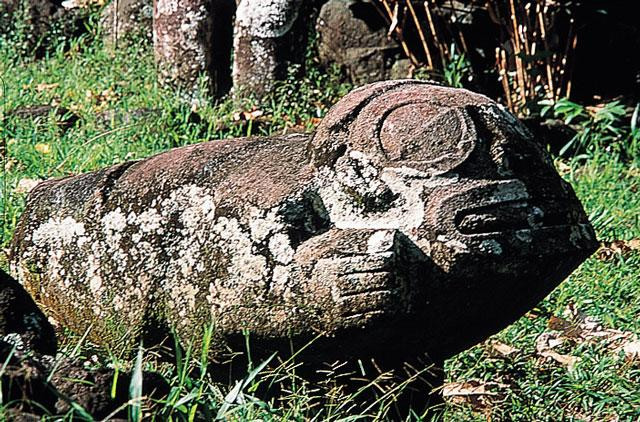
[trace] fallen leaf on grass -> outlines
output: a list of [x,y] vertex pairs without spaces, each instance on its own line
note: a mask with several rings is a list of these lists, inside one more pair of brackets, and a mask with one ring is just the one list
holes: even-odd
[[560,334],[556,333],[544,332],[538,336],[535,342],[535,347],[537,352],[541,353],[545,351],[554,349],[564,344],[564,340]]
[[120,97],[114,89],[110,87],[98,93],[91,90],[87,90],[85,96],[91,102],[96,104],[93,107],[94,111],[98,113],[103,111],[109,104],[114,102]]
[[20,179],[14,190],[15,194],[23,194],[28,193],[43,180],[39,179],[36,179],[22,178],[24,179]]
[[551,316],[547,322],[548,328],[555,331],[562,331],[566,337],[576,337],[580,335],[580,326],[565,319],[555,316]]
[[442,392],[443,397],[463,396],[482,395],[498,395],[496,391],[491,391],[491,388],[501,384],[495,383],[484,383],[480,381],[470,380],[472,381],[446,383],[443,387]]
[[628,362],[635,361],[640,361],[640,340],[636,338],[624,343],[615,350],[618,351],[624,351],[625,358]]
[[234,121],[250,121],[255,120],[264,115],[264,112],[261,110],[254,110],[250,111],[243,111],[234,113],[233,118]]
[[612,259],[617,254],[625,256],[634,251],[640,251],[640,239],[633,239],[628,241],[618,240],[611,242],[603,242],[600,248],[596,254],[597,258],[602,261],[608,261]]
[[41,92],[51,90],[57,88],[59,85],[59,83],[38,83],[40,84],[36,85],[36,90],[37,92]]
[[575,356],[561,354],[551,350],[547,350],[545,351],[539,352],[539,355],[544,358],[550,358],[561,364],[566,366],[571,371],[580,360],[580,358]]
[[487,411],[497,402],[504,399],[504,394],[501,390],[506,389],[507,385],[494,382],[485,382],[474,380],[468,381],[446,383],[442,389],[442,396],[449,402],[455,404],[465,404],[469,405],[476,411]]
[[516,353],[519,352],[519,349],[513,347],[503,343],[496,341],[492,341],[490,345],[493,351],[497,352],[499,355],[507,357]]
[[587,342],[601,344],[609,350],[616,352],[624,350],[627,360],[640,359],[640,342],[635,334],[631,332],[607,328],[596,318],[585,315],[574,306],[569,304],[562,317],[553,316],[548,320],[548,328],[554,331],[541,333],[536,340],[536,351],[539,356],[552,359],[566,366],[571,369],[581,358],[560,353],[554,350],[568,343],[573,345]]
[[321,118],[314,117],[310,119],[310,122],[312,126],[318,126],[323,119]]
[[35,150],[42,154],[48,154],[51,152],[51,148],[49,144],[41,143],[39,143],[34,146]]

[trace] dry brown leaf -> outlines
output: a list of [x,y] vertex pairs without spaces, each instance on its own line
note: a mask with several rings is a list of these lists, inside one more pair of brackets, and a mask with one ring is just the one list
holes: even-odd
[[106,3],[106,0],[65,0],[60,4],[66,9],[87,8],[93,5],[101,7]]
[[471,381],[446,383],[442,389],[442,395],[449,403],[470,405],[476,411],[489,411],[494,403],[504,398],[504,394],[500,391],[507,387],[507,385],[494,382],[485,382],[474,380],[469,380]]
[[597,252],[597,257],[602,261],[607,261],[612,259],[616,254],[627,255],[633,251],[637,251],[640,250],[640,239],[633,239],[628,241],[618,240],[610,242],[603,242],[600,248]]
[[261,110],[254,110],[250,111],[243,111],[234,113],[233,118],[234,121],[250,121],[255,120],[264,115],[264,112]]
[[623,350],[625,358],[628,362],[635,361],[640,361],[640,341],[637,336],[632,337],[624,340],[627,340],[620,343],[618,343],[618,347],[613,350],[618,353]]
[[551,350],[547,350],[539,353],[540,356],[544,358],[550,358],[561,364],[566,366],[571,371],[580,360],[580,358],[575,356],[561,354]]
[[319,125],[320,123],[323,119],[322,118],[318,118],[314,117],[310,119],[312,125],[315,126]]
[[640,250],[640,239],[633,239],[629,241],[628,240],[627,245],[633,250]]
[[41,92],[51,90],[57,88],[59,85],[59,83],[38,83],[40,84],[36,85],[36,90],[37,92]]
[[550,350],[554,349],[562,345],[565,342],[560,333],[544,332],[538,336],[535,343],[536,350],[539,354],[544,352]]
[[562,318],[555,316],[551,316],[547,322],[547,327],[552,330],[559,331],[563,331],[570,327],[571,327],[571,323],[568,321]]
[[549,321],[548,326],[554,332],[543,332],[536,340],[536,351],[541,357],[550,358],[571,368],[579,359],[569,355],[563,355],[554,350],[567,342],[572,344],[588,342],[601,344],[608,349],[614,352],[625,351],[626,359],[640,359],[640,342],[638,342],[637,335],[631,332],[607,328],[597,319],[586,315],[570,303],[563,314],[564,318],[552,317]]
[[51,148],[49,144],[41,143],[37,143],[34,148],[35,148],[35,150],[42,154],[48,154],[51,152]]
[[513,347],[503,343],[496,341],[494,341],[490,343],[491,348],[498,354],[502,356],[509,356],[519,352],[519,349]]
[[91,90],[86,90],[85,97],[91,102],[96,104],[93,107],[94,111],[98,113],[104,111],[110,103],[114,102],[118,99],[118,95],[112,87],[105,89],[98,93]]
[[556,160],[555,162],[555,166],[558,172],[562,175],[564,175],[570,173],[572,168],[564,162],[560,160]]
[[[489,385],[481,382],[472,380],[473,381],[447,383],[443,386],[442,391],[443,397],[462,396],[479,395],[497,395],[497,393],[488,389]],[[497,384],[496,382],[491,384]]]
[[20,179],[14,190],[15,194],[23,194],[28,193],[43,180],[39,179],[36,179],[22,178],[24,179]]
[[636,340],[637,341],[630,342],[626,344],[623,346],[623,350],[625,354],[626,359],[630,361],[635,360],[640,360],[640,341]]

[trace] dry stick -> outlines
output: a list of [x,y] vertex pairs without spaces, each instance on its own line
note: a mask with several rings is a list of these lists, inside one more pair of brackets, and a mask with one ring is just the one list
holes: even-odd
[[462,48],[464,53],[467,54],[468,54],[469,51],[468,46],[465,39],[464,34],[461,28],[459,27],[457,27],[458,31],[458,35],[461,42]]
[[[539,75],[534,78],[532,76],[531,70],[536,68],[537,64],[534,60],[535,50],[535,37],[536,35],[535,26],[532,22],[530,17],[531,13],[531,3],[527,3],[524,8],[525,25],[521,26],[521,33],[527,57],[526,66],[527,71],[525,75],[526,80],[528,83],[529,98],[535,100],[536,87],[540,79]],[[534,42],[530,42],[532,38]]]
[[506,58],[506,54],[504,50],[498,47],[496,51],[498,60],[499,67],[502,78],[503,89],[507,100],[507,106],[509,110],[514,111],[512,99],[512,94],[508,78],[507,62]]
[[[397,25],[394,30],[403,50],[405,54],[415,66],[419,65],[416,58],[411,52],[403,38],[402,34],[402,30]],[[390,20],[393,21],[394,14],[388,4],[386,0],[381,0],[382,3],[387,13]],[[396,8],[398,4],[396,1]]]
[[415,12],[414,8],[412,4],[412,0],[407,0],[407,4],[418,32],[421,42],[427,58],[427,62],[430,70],[434,68],[433,62],[430,50],[425,38],[421,25]]
[[[443,43],[444,52],[449,59],[451,59],[453,52],[449,51],[449,47],[448,43]],[[452,15],[458,10],[453,3],[453,0],[448,0],[449,6],[449,10],[451,10]],[[438,6],[436,0],[433,0],[434,6],[435,6],[439,8],[441,6]],[[457,25],[457,21],[454,16],[453,23]],[[453,37],[451,31],[449,34],[452,39]],[[444,27],[448,28],[448,25]],[[439,15],[442,16],[442,14]]]
[[[570,67],[569,65],[569,73],[566,92],[566,97],[570,97],[572,86],[572,78],[574,67],[572,62]],[[578,35],[579,34],[575,33],[572,43],[572,52],[575,51],[576,47],[577,47]]]
[[519,55],[521,53],[521,49],[519,37],[518,32],[518,25],[517,18],[514,1],[513,0],[509,0],[511,12],[511,19],[513,27],[513,37],[512,35],[514,46],[514,55],[516,67],[518,84],[520,89],[520,99],[523,104],[526,103],[527,94],[525,84],[525,78],[524,73],[522,67],[522,61]]
[[458,29],[458,33],[461,43],[463,51],[466,54],[468,54],[469,50],[463,31],[460,29]]
[[[459,26],[456,20],[455,25],[457,31],[459,40],[462,47],[462,51],[464,54],[468,54],[469,50],[460,24]],[[453,0],[449,0],[449,7],[452,12],[468,12],[463,9],[459,9],[454,5]],[[454,34],[450,32],[450,35],[453,41],[454,38]]]
[[[573,44],[573,48],[575,51],[577,36],[574,32],[574,20],[573,17],[570,21],[570,25],[569,30],[567,37],[567,42],[564,53],[564,56],[561,61],[561,78],[560,85],[558,88],[558,98],[562,95],[561,90],[565,87],[565,83],[567,78],[567,72],[569,60],[569,56],[572,52],[571,49]],[[564,95],[569,96],[565,91]]]
[[[527,90],[529,96],[526,98],[530,98],[534,95],[535,87],[530,76],[530,71],[533,63],[529,60],[522,59],[524,80],[525,86]],[[530,58],[531,56],[527,34],[528,34],[528,28],[520,24],[518,26],[519,35],[522,41],[522,45],[525,57]]]
[[539,3],[537,5],[536,12],[538,19],[540,27],[541,35],[542,40],[544,44],[546,57],[546,68],[548,83],[548,88],[550,92],[546,93],[551,95],[551,99],[555,102],[559,97],[555,91],[553,76],[551,58],[550,53],[551,53],[549,45],[547,40],[546,27],[546,23],[542,9]]
[[433,37],[440,53],[441,63],[442,61],[443,68],[446,67],[446,62],[445,57],[446,51],[443,47],[439,39],[431,14],[429,2],[428,0],[424,1],[425,12],[426,12],[430,30]]

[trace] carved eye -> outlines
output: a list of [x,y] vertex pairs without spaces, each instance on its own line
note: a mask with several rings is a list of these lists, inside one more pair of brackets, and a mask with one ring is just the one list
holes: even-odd
[[431,174],[442,174],[455,168],[467,159],[473,150],[476,139],[475,132],[471,120],[458,109],[442,109],[429,103],[415,103],[401,106],[388,113],[381,126],[379,136],[382,149],[387,159],[395,163],[427,172]]

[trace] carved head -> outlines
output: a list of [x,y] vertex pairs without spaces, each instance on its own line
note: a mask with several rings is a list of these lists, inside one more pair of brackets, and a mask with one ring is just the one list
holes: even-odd
[[432,326],[441,321],[442,330],[461,330],[461,336],[431,335],[438,339],[451,338],[450,348],[456,351],[499,329],[531,308],[595,250],[597,244],[594,232],[573,190],[557,173],[549,157],[524,126],[498,104],[475,93],[406,80],[384,82],[366,86],[349,94],[331,110],[318,129],[311,143],[310,157],[329,182],[320,191],[333,224],[342,229],[396,229],[406,236],[403,256],[414,256],[408,266],[404,289],[410,292],[414,315],[423,313]]

